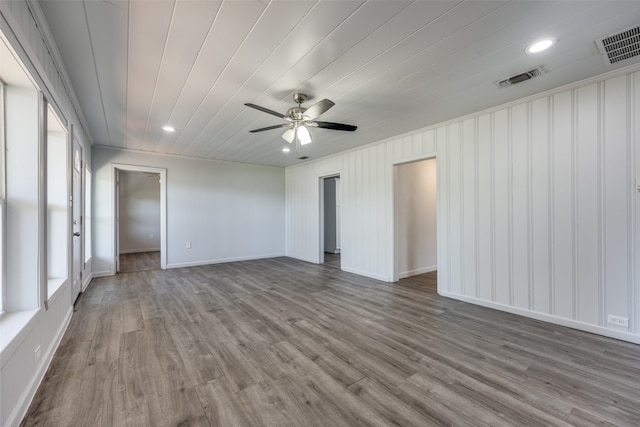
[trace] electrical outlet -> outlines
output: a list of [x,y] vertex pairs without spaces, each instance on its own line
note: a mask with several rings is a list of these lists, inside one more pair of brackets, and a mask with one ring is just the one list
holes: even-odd
[[186,242],[186,249],[191,249],[192,245],[190,241]]
[[628,318],[617,316],[612,315],[608,315],[607,319],[608,323],[609,324],[621,327],[628,328]]
[[34,353],[34,359],[36,365],[38,363],[40,359],[42,354],[40,345],[38,345],[35,350]]

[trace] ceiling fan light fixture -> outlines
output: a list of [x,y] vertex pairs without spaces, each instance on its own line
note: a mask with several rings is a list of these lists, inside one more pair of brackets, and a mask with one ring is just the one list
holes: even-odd
[[282,136],[283,139],[289,143],[292,143],[294,139],[295,135],[295,134],[294,130],[290,128],[291,129],[286,130],[284,134]]
[[301,145],[305,145],[311,143],[312,141],[311,135],[307,127],[303,125],[301,125],[297,128],[296,135]]

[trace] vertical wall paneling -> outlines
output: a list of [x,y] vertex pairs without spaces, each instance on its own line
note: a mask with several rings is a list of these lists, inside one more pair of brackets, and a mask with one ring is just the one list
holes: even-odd
[[599,279],[600,275],[598,247],[599,241],[599,182],[598,120],[599,102],[598,89],[597,85],[576,89],[576,168],[575,172],[576,192],[576,215],[575,219],[576,239],[576,268],[577,276],[576,307],[577,305],[576,319],[583,322],[598,324],[600,320],[599,315]]
[[604,82],[598,82],[598,167],[597,171],[598,179],[598,259],[599,273],[598,282],[599,308],[598,313],[600,325],[607,325],[606,316],[607,296],[605,284],[606,282],[606,248],[604,243],[606,237],[604,196],[605,192],[605,154],[604,150],[605,130],[605,117],[604,101],[605,95],[605,86]]
[[508,225],[507,248],[506,248],[508,260],[507,266],[508,270],[507,284],[508,290],[508,305],[513,306],[514,304],[514,287],[513,264],[513,177],[513,108],[508,108],[507,127],[507,161],[506,165],[507,169],[507,189],[508,219]]
[[521,104],[512,108],[510,117],[511,127],[511,209],[511,260],[512,264],[511,285],[513,293],[513,305],[525,309],[529,309],[530,277],[530,267],[529,263],[530,255],[529,214],[530,207],[529,196],[529,145],[528,104]]
[[635,238],[636,226],[634,220],[636,214],[634,200],[635,156],[634,143],[636,135],[635,130],[636,130],[633,118],[635,114],[636,100],[633,96],[635,92],[635,74],[628,74],[627,77],[627,132],[626,136],[627,166],[627,184],[626,189],[628,214],[627,215],[627,227],[628,231],[627,244],[627,265],[628,271],[627,280],[627,311],[629,319],[629,331],[635,332],[634,322],[636,317],[634,311],[635,286],[629,286],[628,284],[635,284],[635,262],[634,258],[635,248]]
[[[640,179],[638,142],[635,132],[640,123],[640,113],[636,107],[640,94],[640,67],[632,73],[622,71],[517,102],[305,164],[286,169],[287,255],[308,260],[308,220],[314,207],[305,181],[317,179],[317,173],[343,165],[344,250],[342,260],[343,269],[383,280],[393,277],[393,164],[437,155],[437,234],[438,290],[439,294],[640,343],[640,281],[636,272],[640,266],[638,218],[640,194],[635,187]],[[629,318],[629,329],[607,324],[607,314]]]
[[493,273],[492,228],[493,230],[491,183],[491,126],[492,122],[490,114],[486,114],[478,117],[478,132],[479,136],[478,145],[478,196],[480,200],[478,212],[478,283],[478,298],[493,301]]
[[[450,269],[451,258],[450,245],[450,219],[448,215],[449,202],[451,195],[449,191],[438,192],[437,210],[438,208],[438,236],[437,241],[439,257],[438,258],[438,279],[442,278],[444,285],[448,291],[451,291]],[[440,187],[449,188],[449,171],[450,173],[449,147],[447,143],[447,127],[443,126],[436,129],[435,139],[436,149],[439,154],[437,170],[437,180]],[[439,167],[442,163],[443,167]]]
[[550,243],[549,238],[549,201],[548,192],[549,184],[548,163],[548,146],[549,110],[548,99],[544,98],[532,102],[532,148],[531,152],[532,172],[532,204],[531,215],[532,225],[533,269],[533,294],[532,309],[537,312],[550,313],[549,298],[550,293],[549,289],[551,278],[549,260]]
[[633,142],[632,149],[634,152],[634,167],[631,173],[633,174],[632,179],[634,186],[632,190],[635,210],[633,217],[633,222],[635,230],[635,243],[634,247],[635,261],[633,288],[634,300],[633,298],[634,308],[632,312],[632,332],[636,334],[640,334],[640,249],[640,226],[638,223],[638,217],[640,214],[640,136],[640,71],[633,74],[634,78],[633,93],[633,113],[632,117],[633,123]]
[[462,237],[463,259],[462,271],[463,277],[463,294],[476,296],[477,289],[476,284],[477,267],[476,262],[477,253],[476,249],[477,245],[476,212],[477,207],[476,174],[477,167],[476,162],[477,157],[476,144],[476,128],[474,119],[467,119],[462,124],[462,136],[461,140],[462,160],[462,165],[461,169],[462,173],[463,221],[462,225],[463,229]]
[[448,231],[450,243],[449,247],[449,263],[450,291],[458,293],[464,293],[462,270],[463,260],[462,241],[463,243],[462,226],[462,220],[463,210],[462,195],[461,162],[460,123],[455,123],[447,126],[447,155],[449,170],[448,178],[449,182],[448,186],[449,192],[447,211],[449,212],[448,221],[449,229]]
[[552,288],[551,301],[552,313],[566,318],[574,318],[573,307],[573,250],[574,246],[573,225],[573,172],[572,133],[573,123],[572,92],[568,91],[553,96],[552,153],[551,157],[552,197],[551,203],[552,209]]
[[627,159],[627,81],[626,76],[620,76],[605,82],[604,117],[604,132],[605,136],[604,153],[604,187],[605,239],[604,243],[605,253],[606,297],[605,316],[612,315],[628,317],[626,300],[628,296],[626,286],[628,278],[627,255],[628,245],[627,241],[629,234],[627,219],[627,175],[626,171]]
[[509,305],[511,300],[510,283],[510,255],[509,250],[510,230],[509,226],[510,222],[509,165],[508,147],[509,141],[509,109],[502,109],[493,114],[493,131],[492,139],[493,143],[492,170],[493,175],[492,180],[493,204],[494,208],[493,217],[493,243],[494,295],[493,300],[502,304]]

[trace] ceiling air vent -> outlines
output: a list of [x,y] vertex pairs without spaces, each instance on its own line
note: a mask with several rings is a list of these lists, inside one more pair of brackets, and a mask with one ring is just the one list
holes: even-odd
[[545,70],[541,67],[536,68],[517,75],[512,76],[506,79],[496,82],[497,85],[502,88],[506,87],[523,82],[542,75],[545,74]]
[[302,156],[297,158],[300,160],[305,160],[309,158],[308,156]]
[[612,65],[617,63],[640,55],[640,26],[635,26],[617,33],[609,35],[595,41],[598,48],[603,57],[604,61],[607,65]]

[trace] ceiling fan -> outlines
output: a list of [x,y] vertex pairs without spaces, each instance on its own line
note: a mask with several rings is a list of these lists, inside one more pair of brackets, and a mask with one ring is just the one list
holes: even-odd
[[330,122],[320,121],[314,120],[335,105],[331,100],[324,99],[316,103],[307,109],[300,105],[309,97],[303,93],[293,93],[293,100],[299,105],[289,109],[285,115],[266,108],[250,103],[245,103],[244,105],[286,120],[287,123],[251,130],[250,132],[254,133],[281,128],[288,128],[281,137],[290,143],[296,142],[296,146],[309,144],[312,140],[309,128],[313,127],[344,131],[354,131],[358,128],[352,125]]

